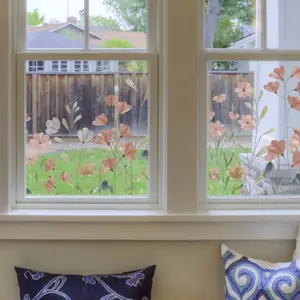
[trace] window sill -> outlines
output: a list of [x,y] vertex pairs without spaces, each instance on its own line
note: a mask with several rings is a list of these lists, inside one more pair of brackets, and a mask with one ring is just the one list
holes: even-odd
[[213,240],[291,240],[296,238],[297,229],[300,219],[300,210],[283,210],[265,211],[261,210],[245,211],[212,211],[190,215],[168,214],[162,211],[65,211],[43,210],[16,210],[0,216],[0,240],[105,240],[168,241],[190,241]]

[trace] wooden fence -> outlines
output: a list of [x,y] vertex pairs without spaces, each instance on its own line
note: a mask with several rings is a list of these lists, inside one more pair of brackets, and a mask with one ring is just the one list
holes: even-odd
[[[105,113],[109,118],[110,122],[108,126],[112,126],[112,112],[104,102],[104,97],[114,94],[114,86],[119,85],[119,91],[120,101],[125,101],[132,105],[134,109],[122,116],[120,121],[130,126],[133,132],[137,135],[143,135],[147,133],[147,129],[148,103],[141,105],[145,96],[148,85],[148,81],[147,77],[139,74],[134,75],[130,74],[120,74],[118,80],[114,74],[43,74],[27,74],[27,112],[31,119],[27,124],[28,133],[40,132],[44,132],[46,128],[46,121],[56,116],[60,119],[65,118],[71,123],[70,117],[65,108],[67,104],[71,107],[74,102],[78,102],[82,118],[73,129],[71,133],[75,135],[78,128],[88,127],[93,130],[100,130],[92,126],[92,122],[97,114]],[[219,120],[226,125],[228,129],[238,130],[239,128],[236,123],[231,121],[228,116],[229,111],[234,107],[239,114],[247,114],[252,112],[245,106],[245,99],[241,100],[237,97],[235,90],[237,83],[245,80],[249,82],[253,85],[254,77],[253,73],[223,73],[212,72],[209,77],[209,90],[211,94],[209,96],[211,108],[215,113],[214,121]],[[213,96],[224,93],[227,94],[227,99],[221,104],[217,104],[212,101]],[[138,89],[138,93],[128,86],[126,82],[128,78],[134,82]],[[64,135],[66,131],[61,130]]]
[[[121,117],[119,121],[130,126],[133,132],[138,135],[144,135],[147,131],[147,121],[148,109],[147,100],[143,106],[142,104],[147,90],[148,84],[147,76],[138,74],[120,74],[118,80],[114,74],[99,74],[95,75],[87,74],[83,75],[73,74],[27,74],[27,99],[26,103],[28,116],[31,116],[31,121],[27,125],[28,133],[44,132],[46,128],[46,121],[56,116],[60,119],[65,118],[71,123],[71,116],[67,113],[66,108],[67,103],[71,108],[73,103],[77,101],[80,109],[78,113],[82,115],[82,119],[73,127],[72,134],[76,134],[78,128],[88,127],[92,130],[99,130],[91,125],[96,115],[103,113],[107,115],[110,121],[108,127],[112,126],[112,109],[107,106],[104,101],[104,97],[114,94],[115,86],[119,87],[119,101],[125,101],[133,106],[132,110]],[[136,85],[138,93],[126,84],[126,79],[131,79]],[[68,132],[62,130],[63,135]]]

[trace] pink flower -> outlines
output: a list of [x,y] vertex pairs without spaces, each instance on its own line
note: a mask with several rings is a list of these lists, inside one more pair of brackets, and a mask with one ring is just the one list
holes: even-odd
[[26,166],[31,166],[31,167],[35,165],[37,163],[38,159],[38,157],[36,153],[32,151],[30,151],[26,153]]
[[300,81],[299,81],[295,89],[295,91],[297,91],[300,95]]
[[125,157],[130,160],[133,160],[135,158],[136,150],[136,149],[132,143],[130,142],[131,143],[126,143],[121,146],[120,149],[120,150],[124,157]]
[[215,115],[215,112],[209,112],[208,117],[209,115],[209,120],[211,121]]
[[221,103],[225,101],[227,97],[227,95],[225,94],[221,94],[219,95],[218,95],[214,97],[213,96],[213,101],[217,103]]
[[242,115],[240,120],[238,122],[243,130],[246,131],[248,131],[253,130],[256,126],[256,119],[252,117],[252,116],[248,114],[249,115]]
[[112,140],[112,131],[110,130],[103,130],[98,134],[96,135],[95,140],[96,144],[110,145],[110,144]]
[[275,159],[279,157],[280,156],[284,156],[284,152],[285,150],[286,144],[284,140],[276,141],[278,140],[273,140],[269,146],[267,147],[268,151],[267,155],[264,158],[265,160],[270,162]]
[[277,94],[280,86],[280,83],[278,82],[270,82],[266,85],[264,85],[264,89],[266,90],[274,93]]
[[216,181],[218,177],[219,172],[219,168],[211,168],[213,169],[209,169],[209,179],[212,181]]
[[131,110],[132,109],[132,105],[130,105],[126,102],[118,102],[118,110],[120,115],[122,115]]
[[240,82],[235,90],[236,94],[237,93],[239,98],[244,98],[251,97],[253,94],[253,89],[250,83],[246,82]]
[[116,165],[117,165],[118,161],[118,160],[112,157],[111,157],[107,158],[108,159],[102,161],[102,164],[100,170],[101,173],[108,172],[110,171],[113,172]]
[[291,106],[291,108],[296,109],[294,110],[300,111],[300,99],[294,96],[288,96],[288,101]]
[[272,78],[277,79],[283,81],[284,81],[284,66],[280,66],[280,68],[275,68],[271,74],[269,76]]
[[295,133],[295,134],[290,137],[290,141],[289,144],[291,151],[295,151],[293,150],[297,149],[298,146],[300,146],[300,137],[299,135]]
[[238,114],[233,112],[229,112],[229,116],[231,120],[236,120],[241,116]]
[[210,123],[209,131],[211,136],[214,137],[218,137],[222,136],[225,130],[224,126],[225,125],[220,122],[221,121],[216,121],[215,123],[211,122]]
[[101,115],[96,116],[94,121],[91,123],[95,126],[102,126],[107,124],[108,123],[108,119],[106,115],[102,113]]
[[291,77],[295,78],[300,79],[300,68],[298,68],[295,66],[293,66],[292,70]]
[[300,168],[300,152],[298,151],[294,153],[292,162],[292,166],[295,167]]
[[50,139],[49,141],[49,136],[44,134],[44,133],[37,133],[33,134],[33,139],[30,140],[32,147],[35,151],[42,152],[46,152],[48,149],[48,147],[51,143]]
[[128,138],[133,137],[133,133],[131,131],[129,126],[122,124],[120,124],[120,136],[121,138],[126,137]]

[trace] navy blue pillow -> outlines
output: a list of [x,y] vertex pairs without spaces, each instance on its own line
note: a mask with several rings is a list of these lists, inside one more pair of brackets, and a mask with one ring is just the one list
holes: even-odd
[[17,275],[20,291],[20,300],[81,300],[150,300],[151,296],[152,282],[156,266],[151,266],[144,269],[119,274],[107,275],[92,275],[88,276],[74,275],[60,275],[41,272],[15,267]]

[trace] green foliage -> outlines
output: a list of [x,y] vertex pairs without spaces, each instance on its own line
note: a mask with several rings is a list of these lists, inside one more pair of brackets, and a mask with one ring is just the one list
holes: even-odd
[[110,17],[108,18],[101,16],[90,16],[89,21],[90,25],[93,26],[104,26],[109,28],[112,30],[119,31],[121,30],[120,27],[119,23],[117,21]]
[[81,40],[79,39],[83,38],[83,34],[81,34],[81,33],[70,30],[67,28],[65,28],[61,30],[61,33],[67,36],[72,39],[77,40]]
[[134,48],[134,46],[127,41],[126,40],[116,39],[113,39],[105,41],[102,45],[103,48]]
[[27,15],[27,24],[31,26],[37,26],[41,24],[44,24],[45,20],[45,15],[40,15],[40,14],[37,8],[32,12],[28,12]]
[[122,24],[123,29],[128,30],[135,31],[139,31],[146,32],[147,28],[147,0],[104,0],[102,4],[106,5],[108,11],[113,14],[118,24]]
[[227,17],[232,20],[237,19],[240,23],[250,25],[255,17],[255,9],[253,3],[255,2],[252,0],[224,0],[223,7],[221,11],[221,15]]

